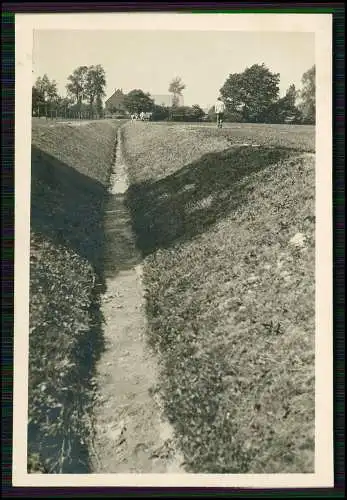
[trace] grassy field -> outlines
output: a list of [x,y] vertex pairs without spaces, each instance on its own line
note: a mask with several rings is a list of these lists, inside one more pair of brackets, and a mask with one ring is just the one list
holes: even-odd
[[71,123],[61,124],[50,121],[33,119],[32,132],[31,227],[30,277],[29,395],[28,472],[88,472],[88,437],[92,431],[91,413],[94,364],[102,348],[101,331],[102,319],[99,312],[99,294],[102,289],[102,268],[100,264],[104,252],[103,211],[113,158],[117,122]]
[[314,344],[315,192],[314,127],[300,126],[229,125],[220,131],[211,126],[130,123],[123,129],[124,153],[128,165],[131,184],[128,194],[128,204],[132,212],[134,228],[145,259],[144,268],[150,343],[159,353],[162,361],[159,391],[164,398],[166,410],[177,433],[188,471],[204,473],[293,473],[314,472]]

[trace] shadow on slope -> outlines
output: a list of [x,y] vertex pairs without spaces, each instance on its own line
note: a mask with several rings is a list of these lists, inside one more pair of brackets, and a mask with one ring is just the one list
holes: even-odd
[[127,195],[127,202],[132,214],[134,230],[137,236],[137,242],[144,255],[148,255],[161,247],[165,248],[173,244],[178,240],[189,239],[203,232],[212,224],[217,222],[231,212],[238,209],[246,200],[250,188],[247,187],[249,175],[268,167],[288,158],[296,151],[292,149],[286,148],[256,147],[238,147],[229,148],[221,152],[206,154],[197,161],[185,166],[175,173],[155,182],[148,181],[130,186]]
[[[103,223],[103,213],[107,195],[107,187],[71,167],[32,145],[31,204],[31,221],[32,245],[31,283],[31,327],[34,331],[30,333],[30,379],[29,383],[32,418],[28,427],[28,441],[31,452],[38,453],[51,472],[76,473],[89,473],[89,451],[83,435],[84,424],[78,419],[85,416],[92,404],[91,397],[93,386],[92,379],[95,374],[95,366],[104,348],[102,325],[104,321],[100,309],[100,293],[105,292],[103,261],[105,246]],[[64,365],[64,378],[56,367]],[[44,394],[40,396],[42,384],[46,387]],[[62,453],[69,457],[61,462]],[[38,305],[33,306],[33,298]]]
[[103,207],[108,190],[99,182],[78,172],[73,168],[41,150],[35,146],[32,147],[31,200],[31,230],[46,236],[54,243],[67,246],[75,251],[83,258],[88,260],[98,274],[102,274],[102,258],[104,250],[103,233]]

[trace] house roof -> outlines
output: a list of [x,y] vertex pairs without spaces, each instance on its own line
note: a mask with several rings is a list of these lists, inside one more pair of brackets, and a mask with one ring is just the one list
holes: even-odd
[[123,89],[115,89],[114,93],[106,100],[106,104],[107,103],[115,98],[124,98],[125,96],[125,95],[122,90]]

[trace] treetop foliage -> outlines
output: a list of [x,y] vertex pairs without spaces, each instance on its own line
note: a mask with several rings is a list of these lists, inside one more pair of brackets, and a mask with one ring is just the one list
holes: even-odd
[[[251,65],[241,73],[230,74],[220,90],[222,97],[227,109],[227,114],[236,121],[268,123],[301,122],[314,123],[315,97],[314,67],[305,73],[302,80],[303,90],[299,93],[293,84],[288,88],[284,97],[279,98],[279,91],[280,73],[272,73],[264,63]],[[296,102],[299,97],[303,101],[297,107]]]
[[180,77],[176,77],[170,82],[168,91],[173,94],[173,101],[172,103],[173,107],[177,107],[179,104],[179,96],[183,95],[182,94],[182,92],[186,87],[186,85],[185,85]]

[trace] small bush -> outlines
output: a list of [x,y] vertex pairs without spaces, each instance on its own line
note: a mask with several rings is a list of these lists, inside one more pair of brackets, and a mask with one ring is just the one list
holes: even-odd
[[185,106],[175,108],[171,108],[169,117],[170,121],[187,122],[197,122],[201,121],[205,114],[203,110],[197,105],[191,107]]

